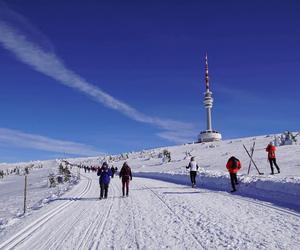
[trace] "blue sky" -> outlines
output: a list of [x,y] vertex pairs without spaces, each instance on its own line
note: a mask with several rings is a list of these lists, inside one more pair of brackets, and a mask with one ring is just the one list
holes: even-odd
[[106,153],[110,154],[177,144],[196,140],[198,133],[205,128],[205,112],[202,102],[205,88],[204,77],[204,55],[208,53],[210,79],[215,101],[213,111],[213,128],[221,132],[225,139],[256,135],[278,133],[286,130],[299,131],[300,55],[300,3],[296,1],[124,1],[63,1],[11,0],[0,2],[0,162],[10,162],[71,156],[85,156]]

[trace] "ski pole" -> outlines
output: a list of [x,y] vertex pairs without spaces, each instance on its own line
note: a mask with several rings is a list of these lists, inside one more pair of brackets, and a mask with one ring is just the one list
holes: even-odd
[[250,159],[254,165],[259,174],[259,175],[263,175],[264,174],[260,172],[256,164],[250,155],[246,147],[245,146],[244,144],[243,146],[247,153]]
[[[255,142],[253,142],[253,145],[251,149],[251,157],[253,157],[254,150],[255,146]],[[251,163],[252,163],[250,159],[248,170],[248,176],[250,172]]]

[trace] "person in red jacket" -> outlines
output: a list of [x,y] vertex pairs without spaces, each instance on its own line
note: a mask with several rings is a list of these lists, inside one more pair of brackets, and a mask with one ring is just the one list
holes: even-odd
[[273,165],[274,164],[278,172],[279,173],[280,173],[280,169],[276,162],[276,156],[275,154],[276,148],[273,143],[274,142],[270,142],[267,147],[266,150],[268,153],[268,159],[270,164],[271,172],[272,176],[274,174],[274,170]]
[[235,185],[239,184],[237,178],[237,173],[241,168],[241,162],[236,157],[232,156],[231,156],[228,161],[226,165],[226,167],[228,170],[230,174],[230,176],[232,188],[231,192],[235,192],[236,190],[236,189]]
[[129,183],[131,179],[132,181],[132,174],[131,169],[128,165],[125,161],[120,171],[119,176],[121,179],[122,177],[122,190],[123,198],[125,195],[125,186],[126,188],[126,196],[130,195],[129,194]]

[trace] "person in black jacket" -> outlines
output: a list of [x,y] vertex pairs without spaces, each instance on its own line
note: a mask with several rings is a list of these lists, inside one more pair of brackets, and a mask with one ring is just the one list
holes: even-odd
[[131,179],[132,181],[132,174],[131,169],[125,161],[120,171],[119,176],[122,180],[122,190],[123,198],[125,195],[125,186],[126,188],[126,196],[130,195],[129,194],[129,183]]
[[111,174],[112,174],[111,178],[114,178],[115,170],[114,166],[112,166],[111,169]]

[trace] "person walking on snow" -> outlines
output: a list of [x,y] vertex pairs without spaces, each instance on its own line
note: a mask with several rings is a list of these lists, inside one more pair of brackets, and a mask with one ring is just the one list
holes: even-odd
[[122,177],[122,190],[123,198],[125,195],[125,186],[126,188],[126,196],[130,195],[129,194],[129,183],[131,179],[132,181],[132,174],[131,169],[128,165],[126,161],[125,161],[120,171],[119,176],[121,179]]
[[98,170],[97,174],[99,177],[100,191],[100,195],[99,199],[107,198],[108,194],[108,189],[110,181],[111,174],[111,170],[110,170],[108,165],[105,161],[102,165],[103,166],[99,169]]
[[274,164],[278,172],[279,173],[280,173],[280,169],[276,162],[276,157],[275,155],[276,147],[275,147],[273,142],[270,142],[267,147],[266,150],[268,153],[268,159],[270,164],[271,172],[272,176],[274,174],[274,170],[273,165]]
[[196,180],[197,172],[199,167],[194,157],[191,157],[191,159],[188,166],[187,165],[186,169],[190,169],[190,177],[193,189],[196,185]]
[[237,173],[241,168],[241,162],[236,157],[232,156],[231,156],[228,161],[226,165],[226,167],[230,174],[230,176],[232,188],[231,192],[235,192],[236,190],[236,189],[235,185],[239,184],[237,178]]
[[114,166],[111,167],[112,178],[114,178],[115,170]]

